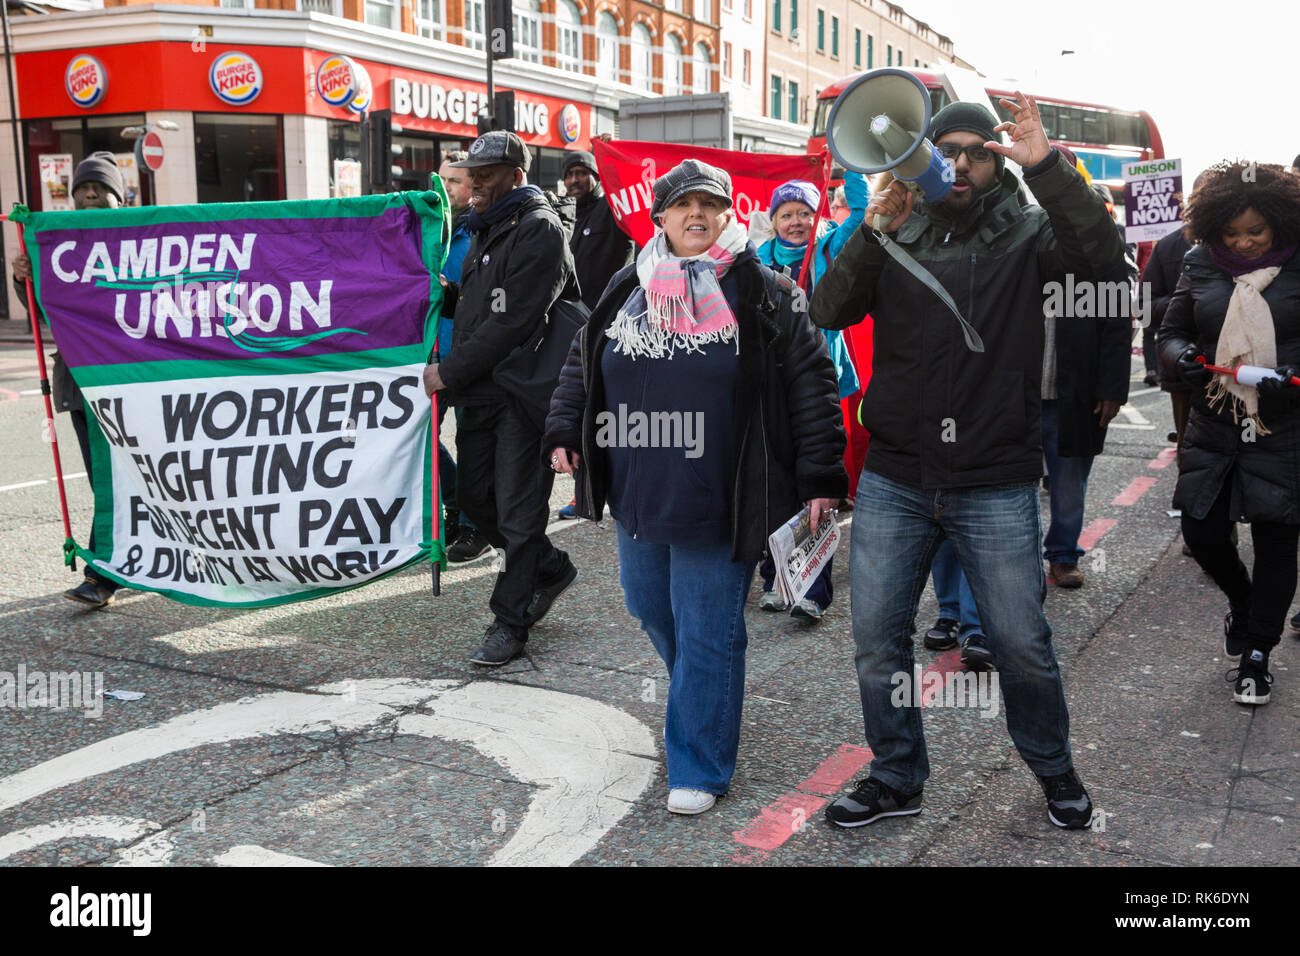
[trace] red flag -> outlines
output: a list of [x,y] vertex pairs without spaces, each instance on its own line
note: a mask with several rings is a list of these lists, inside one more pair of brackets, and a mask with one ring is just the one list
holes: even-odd
[[827,154],[781,155],[724,150],[680,144],[627,141],[606,142],[598,139],[591,144],[602,186],[619,226],[641,247],[653,238],[655,227],[648,214],[653,201],[652,187],[655,180],[685,159],[693,158],[727,171],[732,180],[734,209],[742,226],[748,227],[750,214],[755,210],[766,211],[773,191],[781,184],[792,179],[806,180],[817,186],[825,198]]

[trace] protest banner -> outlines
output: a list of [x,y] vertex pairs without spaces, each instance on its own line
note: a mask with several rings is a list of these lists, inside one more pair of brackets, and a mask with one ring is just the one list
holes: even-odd
[[828,214],[824,197],[828,173],[828,154],[765,154],[676,144],[635,141],[604,141],[597,139],[591,144],[601,182],[617,224],[641,247],[653,238],[656,228],[649,215],[653,200],[652,186],[656,179],[686,159],[696,159],[724,170],[732,177],[733,207],[742,226],[748,228],[751,212],[766,210],[775,187],[791,179],[807,180],[823,192],[823,215]]
[[1126,162],[1123,166],[1125,223],[1125,240],[1130,243],[1155,241],[1182,228],[1183,189],[1180,159],[1160,159],[1156,160]]
[[253,607],[314,598],[375,580],[418,561],[443,558],[434,530],[431,409],[420,379],[434,341],[442,292],[438,279],[449,235],[445,193],[438,190],[331,200],[32,213],[19,206],[10,218],[22,225],[32,263],[37,302],[83,396],[90,438],[94,495],[94,549],[77,547],[75,553],[110,579],[190,604]]

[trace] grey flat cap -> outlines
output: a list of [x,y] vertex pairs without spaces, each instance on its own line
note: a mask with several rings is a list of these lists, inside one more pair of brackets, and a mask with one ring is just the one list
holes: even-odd
[[687,159],[656,180],[653,186],[654,201],[650,211],[652,218],[656,218],[670,205],[683,195],[692,192],[704,192],[725,200],[728,207],[732,205],[732,186],[730,176],[726,171],[694,159]]

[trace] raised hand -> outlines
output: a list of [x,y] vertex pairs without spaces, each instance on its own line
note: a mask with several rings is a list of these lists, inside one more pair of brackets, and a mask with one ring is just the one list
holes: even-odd
[[1030,167],[1046,159],[1051,149],[1051,145],[1044,131],[1035,99],[1016,90],[1015,100],[1000,98],[999,103],[1013,114],[1014,122],[1004,122],[995,127],[995,133],[1007,132],[1012,142],[1009,147],[995,141],[990,141],[983,144],[986,148],[1012,160],[1023,167]]

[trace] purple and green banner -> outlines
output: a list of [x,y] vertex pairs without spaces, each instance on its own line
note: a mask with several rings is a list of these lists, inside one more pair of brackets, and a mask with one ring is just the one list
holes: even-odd
[[308,599],[364,584],[420,560],[442,560],[442,549],[433,532],[431,410],[420,380],[435,339],[442,294],[438,278],[450,236],[445,193],[433,191],[326,200],[34,213],[19,207],[10,218],[23,224],[40,308],[83,396],[91,440],[95,548],[75,551],[101,573],[131,588],[158,591],[185,603],[248,607]]

